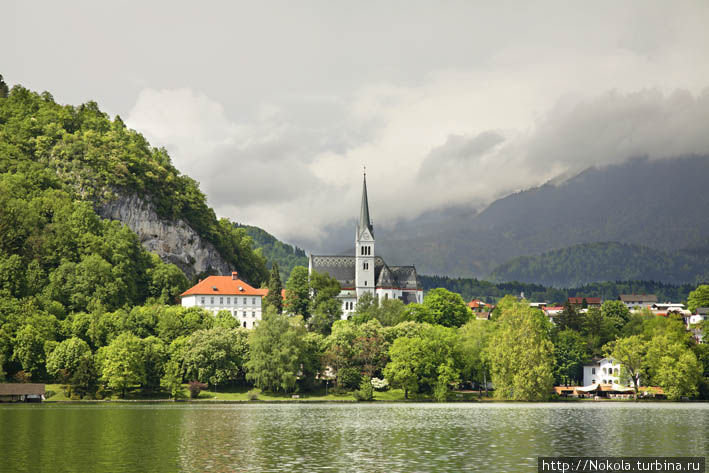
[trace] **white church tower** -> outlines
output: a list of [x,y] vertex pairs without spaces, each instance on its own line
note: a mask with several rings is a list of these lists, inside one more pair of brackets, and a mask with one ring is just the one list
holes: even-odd
[[369,215],[367,191],[366,180],[366,172],[364,176],[360,215],[356,230],[355,242],[356,258],[355,274],[356,294],[358,299],[365,292],[371,292],[374,296],[376,291],[375,270],[375,261],[373,227]]

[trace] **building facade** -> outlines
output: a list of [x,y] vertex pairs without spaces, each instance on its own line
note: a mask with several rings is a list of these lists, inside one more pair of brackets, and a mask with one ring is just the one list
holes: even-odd
[[598,360],[594,360],[594,362],[583,367],[583,382],[584,386],[589,386],[594,384],[609,385],[620,385],[620,378],[619,380],[621,365],[615,359],[609,358],[603,358]]
[[228,311],[239,323],[243,328],[252,328],[262,319],[262,306],[263,298],[268,294],[268,289],[258,289],[253,287],[239,278],[237,272],[232,272],[231,276],[210,276],[200,282],[196,285],[181,294],[181,302],[183,307],[199,307],[210,311],[216,314],[222,310]]
[[414,266],[389,266],[380,256],[376,256],[374,232],[369,212],[366,179],[366,174],[364,178],[359,220],[355,232],[355,242],[354,255],[327,256],[309,255],[309,273],[315,271],[328,274],[340,283],[341,291],[337,298],[342,303],[343,319],[349,318],[354,312],[357,301],[363,294],[368,293],[380,300],[389,299],[399,299],[406,303],[423,303],[423,291]]

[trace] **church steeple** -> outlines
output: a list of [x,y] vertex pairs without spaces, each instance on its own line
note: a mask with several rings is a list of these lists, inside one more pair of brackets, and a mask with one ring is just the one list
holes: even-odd
[[373,236],[373,226],[370,219],[368,204],[367,190],[366,179],[366,173],[365,171],[363,181],[363,187],[361,205],[359,222],[358,227],[358,233],[361,233],[366,227]]

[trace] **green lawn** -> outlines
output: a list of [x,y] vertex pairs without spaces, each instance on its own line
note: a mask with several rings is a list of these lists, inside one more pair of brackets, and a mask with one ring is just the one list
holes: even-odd
[[[222,389],[218,388],[202,391],[196,401],[249,401],[248,395],[249,387],[230,387]],[[310,392],[297,394],[297,400],[308,401],[322,401],[355,402],[353,393],[333,394],[330,387],[326,396],[324,387]],[[148,395],[136,388],[128,391],[125,400],[166,400],[170,397],[164,391]],[[403,389],[392,389],[384,392],[374,392],[374,401],[391,401],[396,402],[405,401]],[[46,400],[54,402],[71,400],[66,396],[60,384],[46,384],[46,391],[55,393]],[[294,401],[293,394],[267,393],[258,393],[258,401]],[[449,401],[474,401],[479,399],[477,393],[465,392],[460,393],[452,392],[449,397]],[[431,395],[415,395],[409,394],[409,401],[431,401]],[[121,400],[116,393],[109,400]],[[184,395],[188,396],[187,384],[184,384]],[[483,400],[490,400],[490,398],[483,398]]]

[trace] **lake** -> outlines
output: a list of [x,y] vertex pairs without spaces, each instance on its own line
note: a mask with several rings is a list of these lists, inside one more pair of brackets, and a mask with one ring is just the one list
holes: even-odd
[[445,472],[481,471],[536,472],[537,456],[705,456],[709,445],[709,403],[576,402],[572,403],[481,403],[265,404],[68,404],[18,405],[0,404],[0,471],[17,472],[305,472],[318,471],[417,472]]

